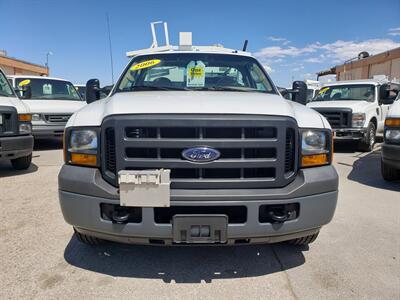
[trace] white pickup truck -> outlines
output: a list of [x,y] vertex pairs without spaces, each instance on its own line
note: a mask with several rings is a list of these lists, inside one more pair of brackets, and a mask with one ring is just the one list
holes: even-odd
[[381,169],[382,175],[384,179],[389,181],[400,180],[400,93],[396,102],[391,107],[386,118],[385,123],[384,142],[382,146],[382,154]]
[[9,80],[16,90],[17,93],[22,100],[29,108],[32,114],[32,129],[34,138],[46,138],[62,136],[64,131],[65,126],[68,120],[73,113],[83,107],[86,103],[80,96],[75,87],[68,81],[62,79],[36,76],[18,75],[20,76],[8,76]]
[[393,102],[400,85],[396,83],[391,83],[387,81],[369,79],[367,80],[358,80],[340,81],[327,84],[322,87],[317,95],[307,106],[314,109],[326,117],[334,132],[334,139],[339,140],[358,141],[360,150],[368,152],[372,150],[376,139],[376,134],[383,134],[384,126],[384,122],[390,106]]
[[28,107],[17,97],[2,71],[0,69],[0,161],[5,160],[9,160],[14,168],[18,170],[27,169],[31,163],[33,147],[33,138],[31,132],[31,115]]
[[[65,140],[65,163],[59,174],[59,199],[63,215],[67,223],[71,224],[79,241],[94,245],[102,240],[158,245],[205,244],[231,244],[266,243],[288,241],[297,245],[309,244],[315,240],[321,227],[331,221],[336,207],[338,192],[338,176],[332,164],[331,128],[327,120],[313,110],[282,97],[260,63],[250,53],[219,47],[208,47],[181,45],[161,49],[151,48],[135,54],[107,98],[99,100],[99,81],[94,79],[87,82],[86,98],[89,104],[70,118],[66,127]],[[303,82],[294,100],[306,101],[306,87]]]

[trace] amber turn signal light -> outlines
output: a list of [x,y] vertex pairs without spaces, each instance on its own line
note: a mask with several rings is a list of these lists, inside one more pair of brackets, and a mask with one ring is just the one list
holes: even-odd
[[389,127],[400,127],[400,118],[389,118],[385,120],[385,125]]
[[18,115],[19,121],[24,122],[30,122],[32,119],[32,115],[28,114],[20,114]]
[[304,167],[310,167],[314,166],[323,165],[329,164],[329,158],[328,154],[324,153],[323,154],[307,155],[302,156],[301,161],[301,166]]
[[90,166],[96,166],[97,164],[97,159],[96,155],[92,154],[91,154],[72,153],[71,154],[70,159],[70,163],[72,164]]

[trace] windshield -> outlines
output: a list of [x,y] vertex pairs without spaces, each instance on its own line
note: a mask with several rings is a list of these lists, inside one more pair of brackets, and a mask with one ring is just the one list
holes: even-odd
[[43,78],[16,78],[16,87],[23,89],[28,85],[31,87],[32,95],[30,99],[51,100],[71,100],[80,101],[82,100],[79,95],[72,83],[65,81],[59,80],[55,80]]
[[8,81],[2,72],[0,72],[0,96],[7,97],[15,97],[15,96],[11,87]]
[[83,99],[87,98],[86,97],[86,86],[75,86],[76,89],[82,98]]
[[217,54],[175,53],[173,54],[160,54],[141,56],[131,62],[118,84],[115,92],[158,90],[206,90],[227,91],[276,93],[275,89],[257,61],[250,57],[239,56],[235,55]]
[[337,85],[324,87],[321,89],[313,100],[314,101],[329,101],[350,100],[354,100],[374,102],[375,98],[375,85],[359,85]]

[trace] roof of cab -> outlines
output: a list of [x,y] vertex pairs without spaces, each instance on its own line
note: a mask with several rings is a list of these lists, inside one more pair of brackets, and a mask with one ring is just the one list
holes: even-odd
[[160,54],[183,53],[196,53],[219,54],[225,54],[245,56],[251,57],[252,56],[250,52],[242,51],[233,49],[225,48],[221,45],[215,45],[213,46],[190,46],[190,48],[184,49],[178,46],[169,46],[153,47],[145,49],[130,51],[125,54],[129,57],[132,57],[144,55],[155,54]]
[[7,75],[7,78],[18,78],[35,79],[46,79],[53,80],[64,81],[71,82],[68,80],[59,78],[43,76],[27,75]]
[[383,84],[389,82],[387,79],[362,79],[358,80],[353,80],[339,81],[326,83],[322,86],[327,86],[342,85],[361,84],[369,84],[378,85]]

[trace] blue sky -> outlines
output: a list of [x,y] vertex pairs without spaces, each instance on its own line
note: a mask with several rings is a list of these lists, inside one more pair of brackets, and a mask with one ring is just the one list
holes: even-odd
[[293,79],[315,79],[315,72],[328,68],[356,55],[361,51],[367,51],[374,54],[400,46],[400,0],[362,1],[265,1],[207,1],[154,1],[144,0],[138,1],[66,0],[62,1],[42,0],[0,0],[0,49],[5,49],[10,56],[41,64],[45,63],[46,54],[50,49],[53,53],[49,60],[51,75],[68,79],[76,83],[85,83],[88,78],[99,78],[102,85],[111,83],[111,77],[106,18],[107,11],[110,17],[115,76],[119,76],[128,61],[125,55],[126,51],[150,47],[151,41],[150,22],[160,20],[168,22],[171,43],[178,44],[178,31],[193,31],[193,44],[200,45],[208,45],[218,43],[231,48],[241,48],[245,39],[249,40],[248,50],[254,53],[269,71],[272,78],[278,85],[289,86]]

